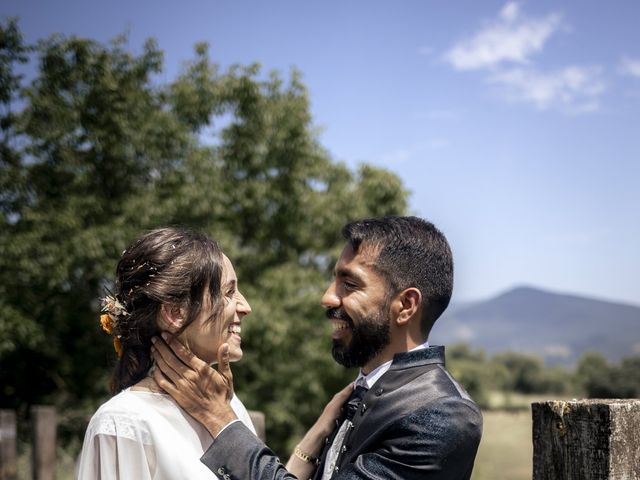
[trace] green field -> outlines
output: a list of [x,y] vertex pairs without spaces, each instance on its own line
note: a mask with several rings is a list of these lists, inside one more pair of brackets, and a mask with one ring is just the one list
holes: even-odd
[[483,412],[484,422],[483,435],[476,460],[472,480],[506,479],[511,480],[530,480],[532,475],[532,440],[531,435],[532,429],[530,411],[507,412],[503,411],[489,411]]

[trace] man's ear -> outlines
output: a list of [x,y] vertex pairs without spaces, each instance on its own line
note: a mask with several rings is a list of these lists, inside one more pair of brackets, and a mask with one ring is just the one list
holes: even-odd
[[160,329],[173,333],[179,330],[184,324],[185,320],[184,309],[176,304],[162,304],[160,314]]
[[398,326],[404,326],[408,325],[411,319],[416,317],[421,307],[422,297],[420,290],[414,287],[410,287],[400,292],[396,297],[394,302],[397,309],[396,318],[396,322]]

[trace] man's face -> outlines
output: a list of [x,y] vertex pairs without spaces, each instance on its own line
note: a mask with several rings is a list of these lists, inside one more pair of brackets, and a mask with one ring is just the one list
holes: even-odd
[[346,245],[335,267],[335,278],[322,298],[322,304],[327,310],[326,314],[333,324],[332,339],[332,354],[335,360],[346,367],[365,367],[373,362],[390,342],[390,319],[389,300],[385,279],[373,269],[377,253],[361,246],[358,253],[354,252],[351,246]]

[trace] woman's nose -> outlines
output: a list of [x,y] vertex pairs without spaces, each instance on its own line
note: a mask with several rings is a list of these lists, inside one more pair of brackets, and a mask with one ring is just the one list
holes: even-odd
[[242,293],[238,292],[238,301],[236,307],[237,312],[245,315],[249,315],[252,311],[251,306],[243,295]]

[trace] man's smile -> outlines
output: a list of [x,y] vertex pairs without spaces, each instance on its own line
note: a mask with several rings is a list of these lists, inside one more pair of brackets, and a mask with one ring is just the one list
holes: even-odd
[[341,338],[351,331],[351,326],[349,322],[343,320],[333,319],[331,321],[333,328],[331,338],[336,339]]

